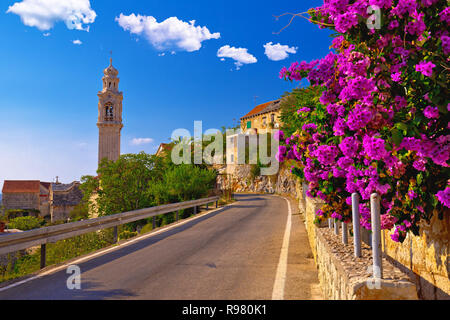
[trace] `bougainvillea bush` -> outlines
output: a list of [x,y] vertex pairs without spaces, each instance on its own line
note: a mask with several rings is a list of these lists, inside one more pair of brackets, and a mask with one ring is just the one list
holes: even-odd
[[[393,240],[402,242],[409,230],[418,236],[420,220],[429,221],[434,214],[442,218],[450,206],[449,163],[450,146],[448,89],[450,41],[449,32],[450,10],[445,0],[326,0],[321,7],[309,9],[310,20],[321,28],[329,28],[337,32],[332,43],[332,51],[322,59],[309,62],[296,62],[280,71],[280,77],[292,81],[309,80],[312,87],[320,87],[324,90],[316,107],[296,105],[296,132],[286,137],[281,131],[279,139],[283,141],[277,156],[279,161],[295,160],[294,172],[309,184],[308,196],[321,198],[327,204],[317,213],[319,218],[333,218],[346,222],[351,221],[351,193],[360,193],[361,226],[371,230],[369,200],[372,193],[377,193],[381,196],[382,229],[392,229],[391,236]],[[371,19],[367,11],[370,5],[380,7],[380,28],[368,28],[367,21]]]

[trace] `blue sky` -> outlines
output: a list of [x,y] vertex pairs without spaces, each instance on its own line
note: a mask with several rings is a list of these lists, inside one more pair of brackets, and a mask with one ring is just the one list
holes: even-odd
[[[122,153],[155,152],[159,143],[169,141],[172,131],[178,128],[185,128],[193,132],[194,121],[202,120],[204,130],[231,126],[254,106],[255,95],[257,104],[276,99],[296,85],[278,79],[279,70],[295,61],[320,58],[328,52],[331,42],[330,33],[298,18],[280,34],[274,34],[289,22],[288,16],[276,21],[274,16],[287,12],[305,12],[308,8],[320,5],[321,1],[202,1],[75,0],[72,9],[62,0],[2,0],[0,6],[0,36],[2,43],[0,50],[0,187],[5,179],[37,179],[52,182],[57,175],[64,182],[79,180],[82,175],[95,173],[97,165],[97,93],[101,88],[102,70],[109,65],[109,52],[113,50],[113,64],[119,71],[120,89],[124,94],[124,127],[122,131]],[[150,143],[133,145],[131,140],[140,138],[152,139]],[[263,46],[268,43],[287,47],[273,47],[268,57]],[[73,16],[80,16],[82,20],[74,20]]]

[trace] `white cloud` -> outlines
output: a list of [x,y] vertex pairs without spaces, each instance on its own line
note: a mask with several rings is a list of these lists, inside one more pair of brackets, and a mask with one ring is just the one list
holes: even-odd
[[121,27],[132,34],[142,35],[158,50],[164,50],[170,48],[191,52],[199,50],[202,46],[202,42],[207,40],[220,38],[220,33],[212,33],[205,27],[195,26],[195,20],[187,22],[180,20],[176,17],[171,17],[159,23],[153,16],[145,16],[132,14],[127,16],[121,13],[119,17],[116,17],[116,20]]
[[220,48],[217,53],[217,57],[222,58],[221,61],[224,61],[224,58],[230,58],[236,61],[235,63],[237,71],[242,66],[245,64],[249,64],[256,63],[257,59],[252,55],[248,53],[248,49],[244,48],[239,48],[231,47],[227,45]]
[[93,23],[97,15],[95,11],[91,9],[90,0],[22,0],[24,1],[14,3],[13,5],[8,8],[7,13],[13,13],[19,15],[22,21],[26,26],[35,27],[42,31],[50,30],[57,21],[65,21],[67,28],[79,30],[89,31],[89,26],[86,25]]
[[280,61],[285,59],[288,58],[289,54],[293,54],[297,53],[298,48],[296,47],[290,47],[287,45],[282,45],[279,43],[274,45],[272,44],[274,43],[270,42],[264,45],[266,57],[267,56],[270,60],[275,61]]
[[72,43],[76,45],[81,45],[82,43],[82,41],[81,41],[77,39],[78,40],[73,40]]
[[131,145],[137,146],[142,145],[149,144],[155,141],[151,138],[135,138],[131,140]]
[[48,37],[52,34],[50,33],[44,33],[43,35],[44,37]]

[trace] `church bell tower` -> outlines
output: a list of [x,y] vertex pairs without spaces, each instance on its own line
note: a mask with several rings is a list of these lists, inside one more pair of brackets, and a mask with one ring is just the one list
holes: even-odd
[[119,91],[118,87],[119,85],[118,70],[112,66],[112,59],[110,59],[110,64],[104,71],[104,75],[102,79],[103,83],[103,87],[102,91],[98,92],[99,101],[98,106],[98,120],[97,125],[99,129],[99,144],[98,159],[99,163],[104,158],[114,161],[118,160],[120,153],[121,131],[123,127],[122,118],[122,109],[123,93]]

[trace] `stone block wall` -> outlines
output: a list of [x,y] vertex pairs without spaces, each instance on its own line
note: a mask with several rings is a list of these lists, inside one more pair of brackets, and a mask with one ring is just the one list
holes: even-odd
[[334,235],[334,231],[327,228],[325,222],[318,226],[314,223],[316,211],[323,205],[322,201],[306,197],[304,192],[305,186],[297,186],[297,193],[299,200],[299,209],[304,214],[306,227],[311,248],[318,271],[320,286],[325,299],[340,300],[413,300],[417,299],[416,286],[410,280],[408,276],[393,264],[384,259],[383,266],[385,270],[383,280],[373,283],[369,268],[372,264],[371,255],[371,249],[363,243],[363,256],[359,258],[353,258],[353,251],[352,238],[349,236],[349,245],[343,245],[340,241],[340,236]]
[[449,256],[450,234],[450,213],[446,212],[442,221],[435,214],[429,223],[423,222],[420,226],[420,236],[413,236],[409,233],[403,244],[392,241],[388,231],[384,231],[385,242],[383,251],[385,251],[392,261],[408,274],[415,283],[418,290],[418,294],[421,299],[429,299],[450,300],[450,275]]

